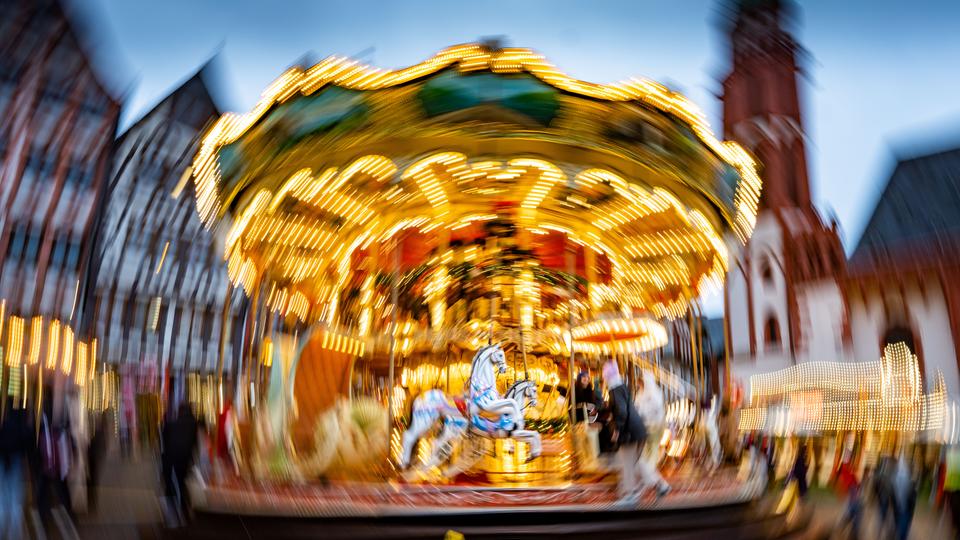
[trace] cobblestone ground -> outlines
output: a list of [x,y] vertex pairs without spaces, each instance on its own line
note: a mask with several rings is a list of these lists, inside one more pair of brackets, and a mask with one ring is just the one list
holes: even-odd
[[[849,531],[842,519],[846,503],[831,492],[824,490],[812,490],[806,502],[812,509],[812,522],[807,534],[807,538],[823,538],[834,540],[850,538]],[[910,540],[943,540],[959,538],[953,534],[949,514],[933,509],[926,500],[920,500],[917,505],[909,536]],[[882,533],[878,509],[872,501],[868,501],[861,522],[860,539],[883,540],[890,538],[888,530],[886,537]]]
[[99,503],[96,509],[77,517],[77,529],[81,538],[86,539],[121,540],[137,538],[160,538],[162,529],[161,492],[156,457],[148,453],[125,460],[118,455],[112,455],[105,465],[99,490]]

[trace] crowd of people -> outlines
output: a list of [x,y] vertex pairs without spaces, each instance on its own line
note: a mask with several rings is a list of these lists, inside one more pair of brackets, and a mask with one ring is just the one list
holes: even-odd
[[[774,437],[747,435],[744,445],[768,480],[768,487],[780,493],[781,502],[791,499],[803,504],[813,481],[821,477],[820,487],[834,491],[843,506],[835,534],[852,538],[864,538],[868,528],[883,538],[905,539],[909,537],[919,500],[926,500],[940,520],[939,529],[952,530],[960,538],[960,449],[954,446],[926,448],[901,443],[869,461],[862,451],[856,452],[853,446],[843,447],[836,465],[827,453],[821,455],[820,473],[814,460],[813,439],[778,439]],[[921,456],[927,450],[938,452],[941,458],[930,466]],[[791,461],[784,477],[778,479],[777,470],[784,456]],[[795,454],[784,449],[796,445]],[[948,515],[953,523],[947,523]]]
[[635,500],[652,489],[658,498],[670,492],[670,485],[660,474],[657,467],[659,442],[665,411],[663,397],[651,373],[645,373],[635,389],[631,389],[621,375],[616,361],[608,360],[602,367],[602,382],[607,394],[607,400],[594,386],[588,370],[579,371],[573,394],[575,405],[575,418],[578,423],[587,422],[597,426],[600,451],[614,455],[619,471],[621,496],[626,500]]
[[[25,508],[36,509],[39,524],[45,530],[54,527],[61,531],[73,529],[76,504],[75,486],[86,487],[86,505],[96,505],[95,485],[99,473],[106,427],[103,421],[94,421],[92,443],[81,449],[78,445],[78,420],[79,408],[75,406],[76,396],[68,394],[58,401],[52,388],[45,388],[39,409],[31,401],[20,401],[8,396],[3,406],[0,429],[0,538],[24,538],[26,529]],[[84,477],[77,476],[81,470]]]
[[[35,401],[6,398],[0,410],[0,539],[29,537],[31,528],[41,527],[43,531],[58,531],[56,536],[76,537],[77,512],[92,513],[98,510],[100,481],[109,452],[119,430],[114,425],[114,409],[107,409],[93,415],[84,411],[75,397],[68,392],[55,393],[54,388],[45,388],[38,408]],[[214,459],[226,453],[226,426],[218,426],[222,441],[207,454],[201,447],[216,434],[206,434],[204,426],[187,402],[170,408],[151,439],[157,444],[144,443],[140,451],[160,453],[158,473],[166,496],[168,523],[176,527],[188,520],[190,507],[187,480],[198,455]],[[219,420],[225,422],[226,410]]]

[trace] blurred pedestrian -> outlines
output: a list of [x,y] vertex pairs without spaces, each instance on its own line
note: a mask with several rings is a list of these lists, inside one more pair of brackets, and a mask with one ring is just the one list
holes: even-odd
[[105,409],[98,417],[95,423],[94,432],[87,449],[87,487],[88,509],[92,512],[96,510],[98,499],[97,488],[99,481],[101,465],[107,453],[110,429],[112,424],[109,410]]
[[860,537],[860,526],[862,511],[861,485],[853,465],[852,455],[848,450],[844,455],[840,466],[838,470],[836,483],[841,495],[846,497],[846,505],[842,519],[843,524],[849,524],[851,529],[850,537],[856,539]]
[[893,505],[892,484],[891,480],[892,476],[893,462],[889,456],[883,456],[880,461],[874,472],[872,480],[872,487],[877,504],[879,517],[879,527],[881,531],[885,531],[887,527],[888,519],[893,513],[891,510]]
[[644,370],[636,394],[635,405],[643,420],[648,433],[647,450],[651,447],[658,448],[665,425],[666,407],[662,392],[657,383],[656,378],[651,371]]
[[[54,394],[52,388],[43,393],[43,398],[38,443],[37,442],[39,467],[36,502],[43,520],[62,519],[64,514],[72,521],[74,517],[70,487],[68,483],[77,450],[76,443],[72,436],[68,415],[63,410],[57,411],[54,405]],[[61,528],[66,524],[60,524]]]
[[23,506],[25,499],[24,464],[28,453],[31,437],[27,410],[15,407],[15,400],[8,395],[0,424],[0,538],[24,538],[23,519]]
[[901,540],[906,540],[909,534],[916,502],[916,489],[910,467],[905,455],[901,454],[897,462],[892,479],[894,516],[896,527],[896,539]]
[[807,477],[809,469],[809,465],[807,447],[805,443],[801,442],[798,448],[794,464],[788,477],[788,481],[796,481],[798,498],[803,499],[807,493],[808,487]]
[[215,445],[211,445],[211,449],[215,452],[215,457],[210,460],[213,464],[213,471],[219,477],[223,472],[224,468],[235,474],[238,473],[231,453],[233,432],[232,427],[234,419],[233,399],[227,398],[224,403],[221,411],[217,417],[216,423]]
[[189,495],[187,491],[186,481],[193,464],[198,442],[198,422],[189,403],[183,401],[178,408],[175,416],[169,417],[164,423],[161,435],[161,460],[162,472],[167,496],[176,517],[176,522],[184,523],[189,515],[190,506]]
[[945,466],[943,486],[944,496],[951,515],[955,537],[960,537],[960,447],[954,445],[947,449],[945,459]]
[[576,422],[590,421],[591,415],[594,415],[599,409],[599,404],[600,400],[595,391],[588,371],[584,369],[579,372],[576,384],[574,388],[574,401],[577,407],[575,413]]
[[657,496],[664,496],[671,488],[659,474],[655,467],[651,469],[640,462],[640,449],[647,439],[647,432],[642,419],[636,409],[629,389],[621,378],[616,361],[611,359],[603,367],[603,379],[608,391],[615,432],[615,438],[619,446],[617,454],[621,469],[620,488],[621,494],[626,498],[638,498],[642,491],[652,487],[657,489]]

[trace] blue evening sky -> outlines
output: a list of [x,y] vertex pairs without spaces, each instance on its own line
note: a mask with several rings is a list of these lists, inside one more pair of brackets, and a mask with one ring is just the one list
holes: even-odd
[[[419,62],[444,47],[489,36],[504,36],[506,44],[537,49],[568,74],[590,81],[613,82],[632,76],[646,76],[681,90],[704,109],[714,126],[720,126],[719,79],[726,67],[728,49],[718,29],[718,2],[707,0],[575,0],[454,1],[430,0],[384,1],[173,0],[146,2],[126,0],[83,0],[102,30],[101,42],[115,50],[116,70],[130,86],[124,122],[134,120],[219,50],[224,87],[217,97],[228,109],[245,110],[255,102],[261,90],[284,69],[308,53],[317,60],[331,54],[355,56],[380,67],[400,67]],[[811,54],[804,88],[808,154],[815,198],[823,214],[839,218],[848,252],[859,236],[896,156],[960,141],[960,1],[802,1],[797,37]],[[708,312],[722,311],[718,297],[706,301]]]

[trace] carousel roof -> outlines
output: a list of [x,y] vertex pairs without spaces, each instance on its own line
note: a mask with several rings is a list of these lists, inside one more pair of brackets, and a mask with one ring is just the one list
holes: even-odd
[[546,267],[557,234],[610,267],[601,291],[662,316],[677,310],[705,284],[721,280],[726,267],[725,232],[745,241],[754,226],[760,183],[753,160],[739,145],[714,138],[700,112],[686,98],[657,83],[635,79],[612,85],[588,83],[568,77],[530,50],[469,44],[451,47],[422,63],[395,71],[372,68],[335,56],[307,69],[291,68],[268,87],[259,103],[247,114],[225,114],[206,135],[194,163],[198,212],[208,225],[223,220],[228,226],[225,252],[232,280],[249,291],[265,277],[274,285],[271,300],[304,317],[316,306],[335,302],[363,258],[383,259],[397,233],[414,231],[425,239],[414,262],[450,263],[436,246],[475,242],[480,230],[498,223],[514,228]]

